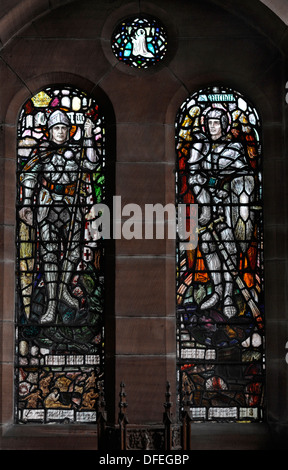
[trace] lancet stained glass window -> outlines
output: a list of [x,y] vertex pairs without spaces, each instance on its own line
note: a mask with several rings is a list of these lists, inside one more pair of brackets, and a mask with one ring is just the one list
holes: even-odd
[[167,33],[160,21],[154,18],[146,16],[129,17],[119,25],[115,30],[112,37],[112,51],[119,61],[135,68],[147,68],[160,62],[164,57],[167,51]]
[[177,182],[177,202],[188,205],[197,203],[199,216],[198,225],[198,247],[188,252],[181,242],[177,243],[177,324],[179,408],[188,405],[193,421],[261,421],[264,417],[264,392],[265,358],[264,351],[263,256],[262,172],[261,125],[256,109],[239,92],[222,87],[210,87],[193,94],[181,105],[176,122]]
[[96,101],[80,90],[67,86],[47,87],[27,101],[21,111],[18,122],[17,201],[17,221],[16,244],[17,255],[16,340],[16,391],[15,395],[16,419],[17,423],[34,422],[46,423],[75,422],[96,422],[95,406],[99,392],[103,387],[104,361],[103,297],[104,283],[103,258],[104,253],[103,242],[95,224],[94,204],[102,202],[105,197],[105,129],[103,117]]

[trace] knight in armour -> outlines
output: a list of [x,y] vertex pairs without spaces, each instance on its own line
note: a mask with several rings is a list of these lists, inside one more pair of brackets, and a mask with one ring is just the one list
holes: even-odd
[[65,111],[57,110],[50,114],[47,124],[50,139],[42,142],[34,155],[25,166],[20,177],[22,192],[22,207],[19,212],[20,219],[30,226],[37,226],[39,234],[39,256],[46,292],[46,310],[40,320],[43,324],[56,322],[57,312],[57,303],[59,299],[63,301],[71,308],[79,308],[78,300],[70,291],[71,278],[76,269],[81,256],[81,238],[83,223],[83,212],[79,204],[76,204],[76,199],[79,195],[82,170],[87,173],[95,171],[99,157],[99,150],[94,146],[93,131],[94,125],[90,119],[86,119],[84,126],[85,133],[81,147],[70,141],[71,123]]
[[231,260],[234,266],[238,265],[240,251],[246,251],[253,232],[254,225],[253,220],[254,216],[250,208],[255,195],[255,177],[247,161],[244,148],[241,141],[227,137],[229,126],[229,114],[221,105],[209,108],[204,116],[203,128],[194,133],[188,161],[189,169],[189,182],[199,209],[199,247],[213,286],[213,291],[203,299],[200,307],[202,311],[222,306],[224,315],[229,318],[233,317],[238,313],[235,303],[233,276],[224,260],[216,240],[212,233],[212,228],[216,231],[226,256]]

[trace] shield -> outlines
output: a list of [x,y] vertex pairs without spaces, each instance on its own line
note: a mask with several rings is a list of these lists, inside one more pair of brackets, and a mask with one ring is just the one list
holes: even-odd
[[242,253],[246,252],[251,241],[255,226],[255,211],[251,210],[255,201],[255,180],[253,175],[246,175],[237,177],[231,181],[231,219],[233,231],[236,239],[239,243]]

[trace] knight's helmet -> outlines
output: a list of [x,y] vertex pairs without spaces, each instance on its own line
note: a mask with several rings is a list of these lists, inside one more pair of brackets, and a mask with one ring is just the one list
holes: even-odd
[[225,110],[217,108],[213,108],[208,111],[205,117],[205,127],[208,128],[207,124],[209,119],[216,119],[220,121],[222,130],[222,135],[225,134],[229,126],[229,118],[227,113]]
[[69,120],[67,116],[64,112],[60,110],[56,110],[49,116],[48,123],[48,128],[49,130],[54,126],[58,124],[61,124],[66,126],[70,128],[71,126],[70,120]]

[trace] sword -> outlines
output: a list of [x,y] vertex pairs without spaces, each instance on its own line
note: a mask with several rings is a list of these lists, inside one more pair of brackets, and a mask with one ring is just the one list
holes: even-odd
[[[83,165],[85,150],[83,146],[82,150],[78,168],[78,172],[76,185],[73,202],[72,207],[72,211],[69,226],[67,245],[64,257],[64,260],[62,264],[62,271],[61,282],[59,288],[59,298],[61,299],[63,289],[64,281],[68,263],[68,257],[71,250],[73,231],[76,216],[77,208],[77,201],[79,197],[80,189],[82,182]],[[84,137],[87,137],[85,130]]]
[[250,307],[254,317],[258,322],[262,323],[261,313],[253,298],[253,297],[247,285],[240,275],[236,266],[219,237],[214,226],[218,223],[224,221],[224,217],[222,216],[217,219],[207,226],[199,228],[198,233],[208,230],[211,232],[213,237],[217,243],[219,253],[226,268],[239,288],[241,294],[248,305]]

